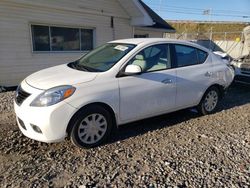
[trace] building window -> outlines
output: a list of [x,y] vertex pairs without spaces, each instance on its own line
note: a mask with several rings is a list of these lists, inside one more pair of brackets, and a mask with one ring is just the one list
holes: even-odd
[[93,48],[93,30],[89,29],[81,29],[81,47],[83,51],[83,49],[86,50],[92,50]]
[[51,43],[52,51],[79,51],[80,49],[80,42],[79,29],[66,28],[58,27],[51,27],[50,32],[51,30]]
[[50,51],[50,42],[49,31],[49,27],[43,26],[32,26],[32,33],[33,47],[33,51]]
[[149,34],[136,34],[135,33],[134,38],[149,38]]
[[65,27],[45,26],[37,25],[31,25],[32,33],[33,51],[39,52],[39,51],[43,52],[50,51],[88,51],[93,49],[93,29],[70,28]]

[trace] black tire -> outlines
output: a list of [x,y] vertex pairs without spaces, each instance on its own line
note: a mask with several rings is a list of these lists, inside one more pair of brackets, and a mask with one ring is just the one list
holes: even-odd
[[[83,148],[92,148],[100,145],[106,142],[110,135],[111,131],[113,127],[113,123],[111,115],[109,111],[102,107],[97,105],[93,105],[85,108],[79,111],[73,119],[70,126],[72,127],[70,134],[70,136],[72,143],[78,147]],[[100,136],[98,131],[99,130],[93,130],[98,132],[95,136],[94,140],[98,135],[100,140],[96,140],[96,142],[92,143],[88,142],[88,137],[86,141],[86,139],[87,135],[79,137],[81,136],[78,134],[84,134],[84,132],[89,132],[85,130],[83,122],[86,124],[87,123],[83,121],[88,120],[94,116],[95,117],[99,115],[101,118],[105,118],[106,122],[107,125],[105,125],[106,129],[102,134],[104,135]],[[89,124],[93,127],[97,127],[93,121],[93,119],[89,121],[93,122]],[[90,136],[90,141],[93,137]],[[87,127],[90,127],[90,126],[87,125]],[[82,140],[85,139],[85,141]],[[95,122],[97,121],[96,119]],[[82,132],[80,131],[83,130]]]
[[[203,96],[203,97],[200,103],[197,107],[198,112],[202,115],[206,115],[214,113],[217,109],[218,107],[219,101],[221,97],[220,98],[220,93],[219,89],[215,86],[210,87],[208,90],[207,90]],[[214,106],[212,107],[208,107],[208,100],[209,94],[211,97],[211,95],[213,96],[214,94],[214,100],[217,97],[217,101],[216,102],[214,101],[216,104],[212,103],[213,102],[209,103],[210,104],[215,104],[211,106]],[[215,96],[216,94],[216,97]]]

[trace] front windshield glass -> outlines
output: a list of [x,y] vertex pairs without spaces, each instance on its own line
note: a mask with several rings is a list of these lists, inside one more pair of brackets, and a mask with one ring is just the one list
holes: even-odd
[[81,70],[93,72],[104,72],[108,70],[113,66],[123,57],[135,47],[135,45],[129,44],[112,43],[108,43],[108,44],[103,45],[95,49],[86,55],[84,56],[76,62],[74,68]]

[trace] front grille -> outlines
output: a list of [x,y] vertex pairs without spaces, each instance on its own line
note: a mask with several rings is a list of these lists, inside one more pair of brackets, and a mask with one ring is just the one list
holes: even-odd
[[18,105],[21,105],[26,98],[30,96],[30,94],[26,92],[20,87],[19,86],[16,92],[15,99],[15,100]]
[[241,68],[241,71],[244,72],[250,72],[250,68]]
[[236,83],[237,82],[241,82],[250,84],[250,76],[246,76],[236,75],[235,78]]
[[250,64],[248,63],[243,63],[242,65],[241,63],[240,69],[242,74],[248,74],[249,76],[250,72]]
[[241,68],[246,69],[250,69],[250,63],[245,63],[241,64],[240,68],[243,69]]

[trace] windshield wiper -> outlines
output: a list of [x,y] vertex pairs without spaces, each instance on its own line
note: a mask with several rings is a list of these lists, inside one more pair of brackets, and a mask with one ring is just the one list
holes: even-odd
[[71,68],[78,70],[89,72],[103,72],[100,70],[89,67],[79,64],[79,61],[75,61],[75,62],[70,63],[67,65]]
[[72,62],[68,64],[69,67],[77,70],[86,71],[91,71],[86,67],[84,66],[79,64],[78,61],[74,61],[76,62]]
[[90,67],[77,63],[76,65],[77,67],[78,68],[82,70],[84,70],[90,72],[101,72],[103,71]]
[[68,63],[68,67],[75,69],[77,69],[76,66],[76,61],[74,62]]
[[75,66],[77,70],[88,71],[89,71],[87,67],[79,64],[77,63],[76,62]]

